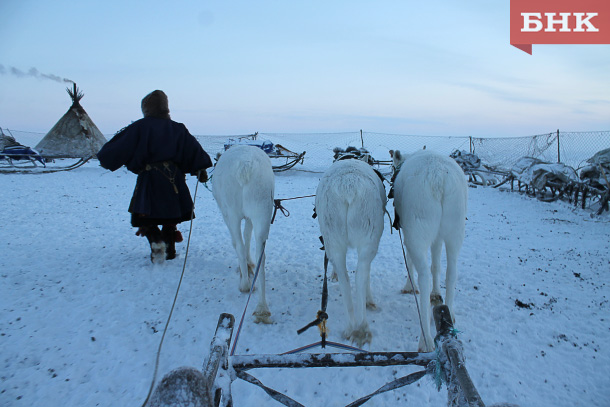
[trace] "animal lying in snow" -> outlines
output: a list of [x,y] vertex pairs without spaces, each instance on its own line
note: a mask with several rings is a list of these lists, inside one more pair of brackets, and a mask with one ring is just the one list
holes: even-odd
[[[250,243],[253,232],[256,244],[256,261],[261,260],[259,275],[257,279],[257,287],[259,291],[259,302],[254,313],[256,322],[271,323],[270,314],[265,295],[265,257],[263,253],[264,245],[268,237],[274,204],[274,176],[271,162],[268,156],[258,147],[242,145],[237,145],[224,152],[217,162],[212,178],[213,194],[231,235],[233,245],[238,257],[240,269],[240,280],[239,289],[243,292],[249,292],[252,284],[250,277],[253,273],[255,266],[250,253]],[[242,236],[242,219],[245,223]]]
[[[446,303],[453,318],[455,314],[453,306],[457,274],[457,259],[464,239],[467,202],[467,183],[463,171],[453,159],[430,151],[423,150],[404,157],[399,151],[391,152],[395,169],[398,173],[394,182],[394,203],[397,219],[404,235],[404,244],[406,248],[409,278],[403,292],[417,291],[417,286],[410,283],[413,277],[413,264],[417,271],[420,295],[420,306],[423,330],[419,340],[419,351],[433,351],[434,344],[430,329],[431,314],[430,304],[436,305],[442,302],[439,279],[441,250],[444,242],[447,260],[446,281]],[[431,250],[431,268],[428,264],[427,254]],[[432,274],[432,285],[430,280]]]
[[[383,231],[384,215],[386,199],[382,181],[370,166],[362,161],[352,159],[337,161],[325,172],[317,188],[315,204],[317,216],[324,241],[325,252],[337,275],[349,319],[344,335],[348,339],[360,346],[371,341],[372,337],[366,318],[366,306],[375,308],[370,288],[370,265],[377,253],[380,239]],[[348,248],[356,248],[358,255],[355,286],[355,300],[352,301],[351,288],[346,266],[346,256]]]

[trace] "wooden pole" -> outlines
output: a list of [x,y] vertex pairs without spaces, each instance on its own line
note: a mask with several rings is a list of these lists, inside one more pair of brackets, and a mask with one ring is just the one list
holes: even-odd
[[204,368],[203,373],[205,380],[206,401],[210,407],[217,405],[216,401],[219,401],[221,394],[214,394],[214,385],[218,370],[220,367],[225,370],[228,370],[228,351],[235,321],[233,315],[226,313],[222,313],[219,318],[215,335],[213,339],[209,358]]
[[448,307],[443,304],[434,307],[433,313],[439,339],[437,345],[450,362],[450,371],[446,371],[448,394],[448,405],[458,407],[486,407],[483,402],[466,369],[463,354],[461,342],[458,341],[453,333],[453,328],[452,319]]
[[427,366],[429,362],[435,358],[434,353],[400,352],[368,352],[364,353],[291,354],[277,355],[235,355],[231,357],[232,366],[236,370],[247,370],[255,368],[290,368],[335,367],[380,366],[410,365]]
[[561,162],[560,149],[560,137],[559,128],[557,131],[557,163],[559,163]]

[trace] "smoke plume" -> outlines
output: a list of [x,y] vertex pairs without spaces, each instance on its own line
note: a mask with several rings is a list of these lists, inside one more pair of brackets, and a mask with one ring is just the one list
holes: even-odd
[[14,67],[6,68],[0,63],[0,74],[4,75],[8,73],[21,78],[28,77],[34,77],[38,79],[46,79],[51,80],[62,83],[68,82],[69,83],[75,83],[72,80],[55,75],[51,74],[47,74],[39,72],[36,68],[32,67],[26,72],[20,70]]

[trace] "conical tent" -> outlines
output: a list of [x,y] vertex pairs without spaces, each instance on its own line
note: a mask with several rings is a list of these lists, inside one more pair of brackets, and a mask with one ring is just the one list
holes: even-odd
[[38,144],[35,148],[45,157],[64,158],[87,158],[96,154],[107,141],[101,132],[93,122],[89,116],[79,103],[84,95],[74,84],[73,89],[68,88],[67,91],[73,102],[72,106]]

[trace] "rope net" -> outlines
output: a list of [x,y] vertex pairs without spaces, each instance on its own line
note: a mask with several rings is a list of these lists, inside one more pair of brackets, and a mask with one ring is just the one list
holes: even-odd
[[[354,131],[355,132],[303,133],[258,133],[258,140],[267,140],[280,145],[296,153],[307,152],[303,164],[297,164],[293,169],[317,172],[324,172],[333,162],[333,149],[337,147],[344,149],[348,147],[366,148],[377,161],[390,161],[389,150],[400,150],[407,153],[424,148],[448,155],[457,150],[475,153],[485,164],[500,170],[507,170],[522,157],[534,157],[550,163],[560,162],[578,170],[587,164],[586,160],[590,158],[597,152],[610,147],[610,131],[563,132],[557,131],[531,136],[507,138],[487,138],[440,136],[427,136]],[[230,139],[237,139],[249,135],[194,135],[212,158],[219,152],[224,151],[224,145]],[[20,144],[35,147],[46,134],[11,129],[10,132]],[[113,134],[105,134],[109,141]]]
[[[293,169],[316,172],[323,172],[332,164],[334,157],[333,148],[338,147],[345,150],[347,147],[366,148],[375,160],[386,164],[390,162],[389,150],[400,150],[406,154],[424,148],[448,155],[457,150],[475,153],[486,165],[499,170],[509,170],[521,157],[534,157],[550,163],[560,162],[576,169],[586,166],[586,161],[599,151],[610,147],[610,131],[572,132],[554,132],[525,137],[503,138],[487,138],[408,135],[356,131],[339,133],[258,133],[258,139],[271,141],[297,153],[306,152],[303,163],[296,165]],[[212,155],[224,150],[224,143],[231,138],[235,139],[241,136],[201,136],[196,136],[206,151]]]

